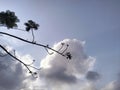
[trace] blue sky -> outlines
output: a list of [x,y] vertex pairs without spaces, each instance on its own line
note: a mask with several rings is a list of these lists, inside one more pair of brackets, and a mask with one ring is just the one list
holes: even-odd
[[[0,11],[4,11],[10,9],[8,10],[14,11],[21,21],[19,25],[21,29],[22,27],[23,29],[23,23],[30,19],[34,20],[40,24],[40,28],[38,32],[37,30],[35,34],[36,36],[36,41],[41,43],[48,44],[52,45],[57,42],[67,38],[74,39],[82,40],[86,41],[85,48],[85,50],[87,54],[96,58],[95,68],[94,69],[102,75],[102,77],[101,82],[104,84],[115,79],[116,78],[118,73],[120,73],[120,1],[118,0],[18,0],[0,0]],[[38,59],[40,59],[39,55],[33,54],[40,51],[36,48],[33,49],[30,53]],[[22,47],[16,47],[20,52],[25,53],[29,52],[29,47],[31,48],[33,46],[29,46],[27,50],[22,51],[21,48],[23,47],[27,47],[27,45],[23,45]],[[21,35],[16,31],[13,33],[12,29],[11,31],[6,31],[20,36],[25,37],[23,33],[19,32],[21,33]],[[41,57],[42,59],[45,53],[46,52],[43,52],[45,51],[41,52]]]

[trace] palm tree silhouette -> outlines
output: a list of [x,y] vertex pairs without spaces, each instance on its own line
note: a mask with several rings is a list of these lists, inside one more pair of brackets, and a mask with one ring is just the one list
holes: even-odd
[[10,11],[10,10],[5,11],[7,12],[2,11],[1,13],[0,11],[0,24],[1,26],[5,26],[9,29],[15,27],[17,27],[17,24],[15,23],[19,22],[19,20],[15,14],[15,13]]
[[28,33],[31,29],[32,33],[33,41],[34,43],[34,34],[33,30],[38,30],[39,24],[38,24],[31,20],[27,20],[29,21],[23,24],[26,26],[26,31],[28,31]]

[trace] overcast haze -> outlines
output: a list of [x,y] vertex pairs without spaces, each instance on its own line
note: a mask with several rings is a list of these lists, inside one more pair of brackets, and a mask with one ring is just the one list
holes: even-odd
[[[68,62],[71,66],[67,65],[64,59],[58,55],[48,56],[47,55],[44,49],[32,46],[11,38],[5,37],[0,37],[0,43],[4,43],[17,50],[21,57],[28,55],[37,60],[35,65],[39,67],[39,66],[44,67],[39,76],[43,77],[42,79],[35,81],[35,86],[41,87],[45,86],[48,90],[59,90],[58,84],[60,86],[60,90],[75,90],[73,89],[80,90],[120,90],[120,75],[119,77],[120,71],[120,0],[0,0],[0,12],[8,10],[14,11],[20,20],[18,27],[24,29],[24,22],[30,19],[35,21],[40,24],[40,28],[35,33],[35,40],[39,43],[48,44],[52,47],[56,43],[56,50],[61,42],[65,42],[70,43],[71,46],[70,51],[73,53],[73,61]],[[20,77],[19,72],[15,78],[20,80],[14,82],[15,85],[11,85],[12,90],[23,87],[23,82],[24,78],[26,81],[25,86],[27,86],[27,84],[31,79],[26,80],[27,74],[22,74],[22,77]],[[6,28],[0,27],[0,30],[6,32],[31,40],[31,33],[21,32],[23,31],[7,30]],[[5,78],[3,83],[2,82],[2,77],[0,77],[0,90],[8,90],[8,85],[3,84],[4,83],[12,79],[6,80]],[[5,66],[4,63],[0,63],[0,75],[6,75],[8,74],[1,71],[1,70],[6,68],[6,64]],[[24,73],[24,69],[22,66],[16,67],[16,62],[13,68],[21,69]],[[14,73],[18,71],[12,71],[10,75],[14,74]],[[46,65],[51,66],[50,68],[46,68],[45,64]],[[7,60],[12,59],[9,57],[5,57],[9,59]],[[42,80],[44,83],[44,85],[41,84]],[[32,88],[31,84],[28,86]],[[12,78],[9,75],[8,78]],[[19,82],[16,85],[15,82]],[[51,84],[47,83],[51,81]],[[57,84],[53,83],[57,81]],[[69,83],[72,86],[68,86]],[[2,59],[0,57],[0,62]],[[7,70],[12,70],[11,68]]]

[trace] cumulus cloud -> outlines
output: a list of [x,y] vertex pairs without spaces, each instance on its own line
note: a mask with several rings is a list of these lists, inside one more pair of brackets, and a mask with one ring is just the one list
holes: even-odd
[[[53,90],[58,90],[58,86],[60,89],[60,87],[64,87],[65,89],[62,88],[62,90],[72,90],[71,89],[72,86],[73,87],[73,85],[78,85],[81,80],[79,79],[82,79],[88,71],[93,69],[94,61],[95,63],[95,58],[92,57],[87,55],[84,50],[84,43],[85,45],[84,41],[80,41],[75,39],[66,39],[62,41],[56,44],[55,44],[53,48],[57,50],[61,47],[61,43],[64,43],[69,45],[69,47],[66,52],[71,52],[72,56],[72,59],[70,61],[68,60],[64,57],[58,54],[51,55],[47,55],[41,62],[42,71],[41,69],[40,73],[40,77],[44,78],[45,81],[48,86],[53,87],[55,87],[51,89]],[[66,89],[67,85],[68,85],[71,85],[71,87],[70,86],[69,87],[69,89]],[[65,45],[64,47],[61,51],[65,49]],[[81,89],[76,89],[79,90]]]
[[[32,79],[28,73],[26,73],[26,71],[25,67],[18,62],[13,60],[13,58],[12,58],[8,55],[4,57],[0,57],[0,90],[31,90],[35,89],[56,90],[75,90],[73,89],[80,90],[97,90],[93,84],[89,82],[85,79],[87,74],[87,79],[92,80],[97,80],[98,75],[96,71],[95,73],[93,70],[93,67],[95,62],[95,58],[87,55],[84,50],[84,46],[85,42],[74,39],[66,39],[64,40],[59,42],[52,47],[57,50],[60,49],[61,45],[61,43],[64,43],[69,45],[69,47],[65,53],[68,52],[70,52],[72,56],[72,58],[73,59],[69,60],[62,56],[56,53],[55,53],[52,55],[48,55],[41,61],[40,66],[42,69],[41,68],[39,75],[41,77],[36,80]],[[32,57],[28,55],[22,56],[20,55],[16,52],[17,57],[21,59],[26,63],[31,63]],[[64,47],[59,51],[62,52],[65,50],[66,46],[65,44]],[[92,73],[91,75],[90,71],[92,71]],[[93,77],[91,76],[92,75],[93,75]]]
[[22,85],[25,78],[24,70],[23,69],[20,63],[15,63],[17,62],[13,61],[12,57],[11,59],[10,56],[6,56],[4,57],[0,57],[0,89],[3,90],[12,90],[19,89]]

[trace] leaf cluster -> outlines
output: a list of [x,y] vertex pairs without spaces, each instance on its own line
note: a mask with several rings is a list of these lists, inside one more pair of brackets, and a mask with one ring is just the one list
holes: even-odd
[[1,13],[0,11],[0,25],[6,26],[8,29],[15,27],[17,27],[17,24],[16,23],[20,21],[16,15],[15,14],[15,13],[9,10],[5,11],[7,12],[2,11]]

